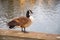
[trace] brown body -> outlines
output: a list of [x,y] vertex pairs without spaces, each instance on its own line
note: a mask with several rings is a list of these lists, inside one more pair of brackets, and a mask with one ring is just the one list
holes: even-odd
[[29,27],[27,26],[31,25],[32,22],[29,18],[25,17],[21,16],[23,17],[21,17],[14,19],[8,23],[8,26],[14,27],[15,26],[20,26],[22,28]]
[[16,26],[18,26],[23,27],[21,28],[27,27],[31,24],[31,20],[29,18],[25,17],[19,17],[19,18],[12,20],[15,21],[16,21]]

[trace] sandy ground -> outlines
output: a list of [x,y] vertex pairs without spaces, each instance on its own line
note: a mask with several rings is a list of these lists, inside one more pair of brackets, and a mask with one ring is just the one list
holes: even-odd
[[24,33],[20,31],[14,30],[6,30],[0,29],[0,40],[60,40],[60,34],[50,34],[42,33],[32,32]]

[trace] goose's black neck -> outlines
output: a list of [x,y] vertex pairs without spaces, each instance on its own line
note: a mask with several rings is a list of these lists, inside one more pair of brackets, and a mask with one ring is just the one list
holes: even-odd
[[30,17],[29,12],[30,11],[27,11],[26,16],[28,19]]

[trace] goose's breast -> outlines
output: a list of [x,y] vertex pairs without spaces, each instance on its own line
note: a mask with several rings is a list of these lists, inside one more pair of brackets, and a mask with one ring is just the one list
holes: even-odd
[[31,15],[29,18],[33,23],[34,19]]

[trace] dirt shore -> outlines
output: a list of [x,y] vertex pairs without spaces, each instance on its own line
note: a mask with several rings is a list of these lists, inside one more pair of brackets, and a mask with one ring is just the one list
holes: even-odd
[[32,32],[24,33],[20,31],[14,30],[8,30],[0,29],[0,40],[60,40],[60,34],[51,34],[41,33],[39,32],[40,33],[34,32]]

